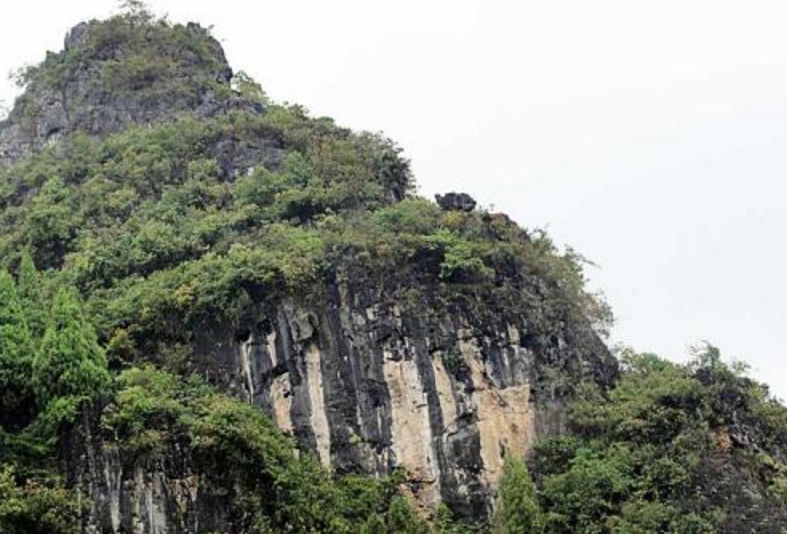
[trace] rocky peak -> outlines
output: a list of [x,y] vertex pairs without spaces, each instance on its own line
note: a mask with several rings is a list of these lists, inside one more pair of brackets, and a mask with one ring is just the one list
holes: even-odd
[[121,131],[133,124],[149,125],[190,113],[204,118],[228,109],[260,107],[239,97],[229,86],[233,75],[221,46],[206,29],[197,24],[175,25],[136,13],[121,15],[105,21],[91,21],[78,24],[66,34],[63,51],[48,54],[42,64],[26,69],[20,80],[26,87],[25,93],[18,98],[7,120],[0,124],[0,159],[12,163],[31,150],[35,150],[75,132],[102,137]]
[[456,211],[471,212],[475,210],[477,203],[469,194],[463,193],[450,192],[444,195],[436,195],[435,199],[438,205],[445,211]]
[[70,51],[85,45],[88,36],[89,24],[88,22],[81,22],[68,31],[64,40],[64,47],[65,51]]

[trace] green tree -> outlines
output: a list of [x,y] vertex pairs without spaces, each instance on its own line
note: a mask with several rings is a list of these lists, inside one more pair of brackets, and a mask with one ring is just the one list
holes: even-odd
[[4,534],[75,534],[79,533],[79,508],[76,499],[61,487],[48,487],[30,483],[24,486],[17,485],[13,469],[7,467],[0,472],[0,531]]
[[389,508],[387,521],[389,534],[429,534],[430,530],[427,523],[420,517],[406,498],[401,495],[393,499]]
[[129,18],[134,21],[140,23],[147,23],[155,19],[146,2],[139,0],[122,0],[119,2],[121,11]]
[[82,311],[80,302],[74,290],[69,288],[61,288],[56,295],[49,323],[38,354],[34,362],[34,376],[39,402],[43,406],[60,397],[94,397],[102,393],[110,382],[105,353],[98,343],[95,331],[85,318]]
[[588,450],[581,450],[571,462],[568,470],[564,473],[550,477],[545,480],[542,494],[545,500],[551,504],[549,519],[549,532],[574,532],[578,534],[591,534],[607,532],[603,527],[607,521],[618,513],[619,503],[632,494],[635,481],[629,474],[632,451],[622,450],[610,450],[604,455],[596,455]]
[[505,463],[504,473],[499,492],[498,503],[493,522],[495,534],[533,534],[541,532],[543,527],[542,514],[537,501],[536,490],[524,461],[514,457],[508,457]]
[[18,277],[18,287],[19,299],[29,327],[31,334],[35,339],[39,339],[43,336],[46,325],[46,313],[43,295],[42,278],[28,249],[24,249],[19,266]]
[[261,85],[257,82],[244,71],[238,71],[233,77],[232,81],[234,89],[242,95],[252,101],[267,105],[269,100]]
[[33,345],[19,298],[14,280],[9,273],[0,270],[0,424],[7,429],[17,427],[27,421],[32,408],[30,384],[30,376],[33,353]]
[[437,533],[442,534],[469,534],[471,531],[469,526],[461,521],[456,519],[450,509],[445,503],[441,503],[438,507],[435,518],[435,525]]
[[69,204],[71,199],[71,192],[67,185],[59,178],[50,178],[43,185],[38,193],[31,202],[32,209],[23,228],[26,234],[24,238],[29,243],[36,253],[39,264],[47,267],[58,266],[76,234],[76,229],[79,219],[75,211]]

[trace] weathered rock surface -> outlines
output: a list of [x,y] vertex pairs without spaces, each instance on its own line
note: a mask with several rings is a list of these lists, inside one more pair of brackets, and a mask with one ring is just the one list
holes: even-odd
[[220,532],[238,532],[232,523],[238,520],[224,505],[225,495],[214,492],[192,460],[187,448],[177,448],[162,456],[154,458],[125,457],[118,446],[105,435],[98,424],[100,412],[88,412],[63,446],[63,462],[68,481],[79,488],[81,493],[87,500],[87,512],[83,519],[83,531],[87,534],[119,533],[150,534]]
[[449,211],[455,211],[472,212],[477,207],[477,202],[469,195],[465,193],[452,193],[454,192],[443,195],[436,195],[435,199],[438,205],[443,209]]
[[405,287],[392,288],[347,281],[326,286],[326,300],[312,305],[289,303],[249,329],[248,337],[238,342],[214,332],[205,332],[198,346],[199,368],[213,380],[243,394],[273,417],[279,426],[316,451],[323,463],[338,472],[391,473],[395,468],[404,467],[424,504],[436,505],[441,499],[468,517],[483,517],[489,510],[494,489],[501,476],[505,454],[525,454],[536,436],[560,432],[562,423],[556,410],[571,384],[585,377],[608,383],[617,369],[605,346],[586,324],[546,317],[538,303],[517,305],[513,309],[479,296],[476,302],[442,305],[432,287],[418,287],[415,301],[406,302]]
[[[199,334],[195,370],[265,410],[285,432],[316,453],[324,465],[340,473],[388,474],[399,467],[405,470],[420,501],[434,507],[441,499],[463,515],[477,518],[487,515],[506,454],[524,454],[536,438],[562,431],[561,403],[571,385],[584,376],[603,382],[611,381],[616,369],[606,347],[586,324],[547,316],[536,299],[511,308],[482,297],[473,303],[442,305],[433,288],[420,287],[415,301],[408,301],[403,287],[378,287],[369,280],[328,283],[324,301],[313,303],[288,302],[243,332],[217,325]],[[136,524],[134,532],[195,532],[194,525],[229,521],[208,497],[200,497],[198,468],[189,467],[183,451],[172,451],[172,457],[156,465],[122,465],[112,443],[94,443],[92,455],[82,456],[77,479],[91,499],[97,531],[119,532],[117,524]]]
[[[95,23],[81,23],[72,29],[65,38],[65,50],[59,54],[49,54],[47,61],[56,62],[63,74],[55,81],[33,79],[13,108],[8,118],[0,124],[0,162],[13,163],[26,153],[43,147],[78,132],[97,137],[103,137],[122,131],[132,125],[151,125],[186,114],[207,117],[232,109],[260,107],[231,93],[230,84],[233,74],[220,44],[203,28],[195,24],[189,24],[182,29],[184,35],[200,43],[200,56],[188,48],[174,48],[158,59],[163,64],[173,65],[166,72],[144,71],[135,75],[113,71],[120,60],[135,53],[121,37],[104,36],[105,45],[96,50],[87,50],[91,33],[97,27]],[[113,86],[112,78],[123,79],[124,87]]]
[[[535,280],[503,295],[465,295],[465,299],[446,296],[438,287],[413,278],[376,280],[356,271],[325,282],[321,298],[288,302],[240,328],[218,323],[207,326],[197,334],[191,369],[267,412],[280,428],[317,455],[324,465],[340,473],[388,474],[398,468],[404,469],[417,497],[428,506],[445,500],[455,511],[473,519],[487,515],[506,454],[525,454],[535,439],[563,431],[562,403],[573,385],[584,377],[609,384],[617,369],[605,346],[585,322],[549,310],[544,304],[549,291]],[[98,417],[87,417],[66,446],[68,481],[80,488],[90,505],[87,532],[183,533],[215,530],[233,532],[234,512],[222,506],[205,473],[191,460],[188,448],[175,448],[154,460],[122,456],[119,447],[96,427]]]

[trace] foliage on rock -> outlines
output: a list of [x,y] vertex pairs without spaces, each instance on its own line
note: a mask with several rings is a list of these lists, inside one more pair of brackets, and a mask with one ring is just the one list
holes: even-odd
[[[787,521],[787,507],[779,491],[787,465],[787,409],[768,395],[766,389],[721,361],[717,348],[705,347],[689,365],[674,364],[650,354],[624,353],[622,374],[616,386],[605,393],[592,384],[571,405],[572,435],[549,440],[538,445],[530,462],[538,486],[537,494],[517,460],[507,466],[498,514],[500,532],[614,534],[670,532],[684,534],[759,532],[781,533]],[[511,514],[511,501],[518,503]]]

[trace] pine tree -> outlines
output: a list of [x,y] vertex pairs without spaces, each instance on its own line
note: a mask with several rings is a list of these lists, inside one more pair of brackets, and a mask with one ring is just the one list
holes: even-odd
[[31,368],[33,356],[33,344],[19,298],[15,282],[9,273],[0,270],[0,424],[5,428],[13,428],[27,421],[29,413],[32,409],[30,381]]
[[499,491],[497,508],[493,522],[495,534],[536,534],[542,532],[542,514],[537,501],[536,490],[524,461],[510,456],[506,461],[504,469],[504,474]]
[[98,343],[95,331],[84,317],[79,300],[74,290],[67,288],[59,290],[55,298],[49,322],[39,351],[34,363],[34,375],[39,401],[44,407],[53,399],[60,397],[95,397],[104,391],[110,380],[105,353]]
[[19,299],[23,309],[31,334],[35,340],[39,340],[43,336],[46,324],[46,308],[44,304],[42,281],[41,276],[36,267],[29,250],[25,250],[22,255],[19,266],[18,277],[18,287]]

